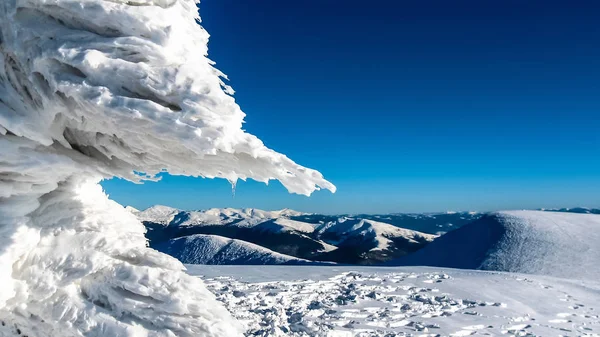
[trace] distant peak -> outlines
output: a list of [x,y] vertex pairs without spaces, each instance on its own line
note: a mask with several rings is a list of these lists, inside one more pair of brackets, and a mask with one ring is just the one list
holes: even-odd
[[158,210],[173,211],[177,211],[178,209],[169,206],[161,205],[154,205],[147,208],[142,212],[145,212],[151,210]]
[[130,212],[136,214],[134,213],[138,213],[141,212],[137,209],[131,206],[126,206],[125,209]]

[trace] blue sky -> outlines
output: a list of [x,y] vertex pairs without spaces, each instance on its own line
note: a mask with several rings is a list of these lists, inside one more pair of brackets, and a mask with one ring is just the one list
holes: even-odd
[[209,55],[229,77],[239,104],[247,114],[245,129],[261,138],[266,145],[309,167],[317,169],[338,187],[336,195],[322,190],[309,198],[288,194],[279,183],[239,182],[234,198],[228,182],[167,176],[160,182],[137,185],[117,180],[103,182],[106,191],[118,202],[140,208],[158,203],[191,210],[218,207],[292,208],[304,211],[330,213],[368,213],[514,209],[543,207],[600,206],[600,24],[600,3],[589,1],[396,1],[388,0],[352,1],[330,0],[280,1],[203,0],[200,6],[203,24],[210,34]]

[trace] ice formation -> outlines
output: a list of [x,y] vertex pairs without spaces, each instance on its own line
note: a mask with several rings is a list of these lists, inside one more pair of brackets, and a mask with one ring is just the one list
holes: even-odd
[[0,233],[0,336],[25,335],[36,336],[236,336],[239,332],[238,325],[199,280],[186,275],[176,260],[147,248],[143,226],[131,213],[107,198],[98,183],[102,179],[115,176],[134,181],[150,179],[162,171],[183,175],[225,178],[234,183],[237,179],[278,180],[292,192],[308,195],[318,187],[335,190],[318,172],[298,165],[286,157],[265,147],[259,139],[242,131],[243,113],[230,95],[231,91],[207,57],[208,33],[201,28],[195,0],[1,0],[0,5]]

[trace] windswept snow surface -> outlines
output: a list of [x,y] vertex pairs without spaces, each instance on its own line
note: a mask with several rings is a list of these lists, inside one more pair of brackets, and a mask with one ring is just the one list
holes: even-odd
[[255,265],[297,264],[310,263],[309,261],[278,253],[254,244],[240,240],[231,239],[215,235],[209,235],[198,234],[170,240],[167,242],[157,245],[156,249],[172,256],[176,258],[183,263],[192,264],[205,264],[209,265],[216,264]]
[[167,171],[173,174],[224,178],[234,183],[238,179],[252,178],[264,182],[277,178],[291,192],[307,195],[319,188],[336,190],[319,172],[298,165],[283,155],[266,148],[260,140],[241,129],[244,115],[231,96],[232,91],[223,81],[224,77],[207,57],[208,33],[202,29],[195,0],[2,0],[0,4],[0,234],[0,335],[59,336],[238,336],[238,325],[198,280],[183,273],[181,264],[172,258],[147,248],[144,227],[132,213],[107,198],[97,183],[102,179],[116,176],[136,182],[153,178],[157,173]]
[[472,223],[446,234],[419,251],[399,259],[393,264],[402,265],[424,265],[457,268],[490,270],[549,275],[558,277],[600,280],[600,215],[556,212],[528,211],[510,211],[488,215]]
[[193,275],[200,275],[208,287],[244,326],[246,336],[362,336],[519,336],[600,336],[600,283],[596,281],[582,281],[559,279],[543,276],[420,267],[327,267],[297,266],[292,268],[279,266],[188,266],[188,272]]

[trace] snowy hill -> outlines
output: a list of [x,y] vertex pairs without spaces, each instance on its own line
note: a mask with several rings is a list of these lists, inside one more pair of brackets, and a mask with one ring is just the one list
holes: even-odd
[[328,253],[327,257],[340,262],[351,263],[367,261],[367,263],[376,263],[386,261],[392,256],[401,256],[414,252],[434,240],[438,236],[397,227],[386,223],[357,218],[342,217],[336,220],[318,226],[316,230],[319,238],[328,243],[337,246],[338,250]]
[[273,265],[278,264],[301,264],[310,263],[310,261],[300,259],[278,253],[254,244],[239,240],[231,239],[219,236],[198,234],[170,240],[154,247],[158,250],[174,257],[187,264],[231,264],[254,265],[269,264]]
[[434,239],[436,235],[428,234],[401,228],[383,222],[347,216],[335,217],[301,213],[287,209],[279,211],[266,211],[255,209],[211,209],[204,211],[181,211],[165,206],[154,206],[140,212],[133,212],[148,228],[147,236],[153,248],[172,239],[198,234],[215,235],[249,242],[279,253],[302,259],[358,264],[372,264],[384,262],[418,250]]
[[420,265],[472,269],[477,269],[539,274],[568,278],[587,279],[600,278],[600,268],[597,263],[600,259],[600,215],[557,212],[527,211],[512,211],[487,215],[480,219],[455,231],[450,232],[414,254],[400,258],[392,263],[399,265]]

